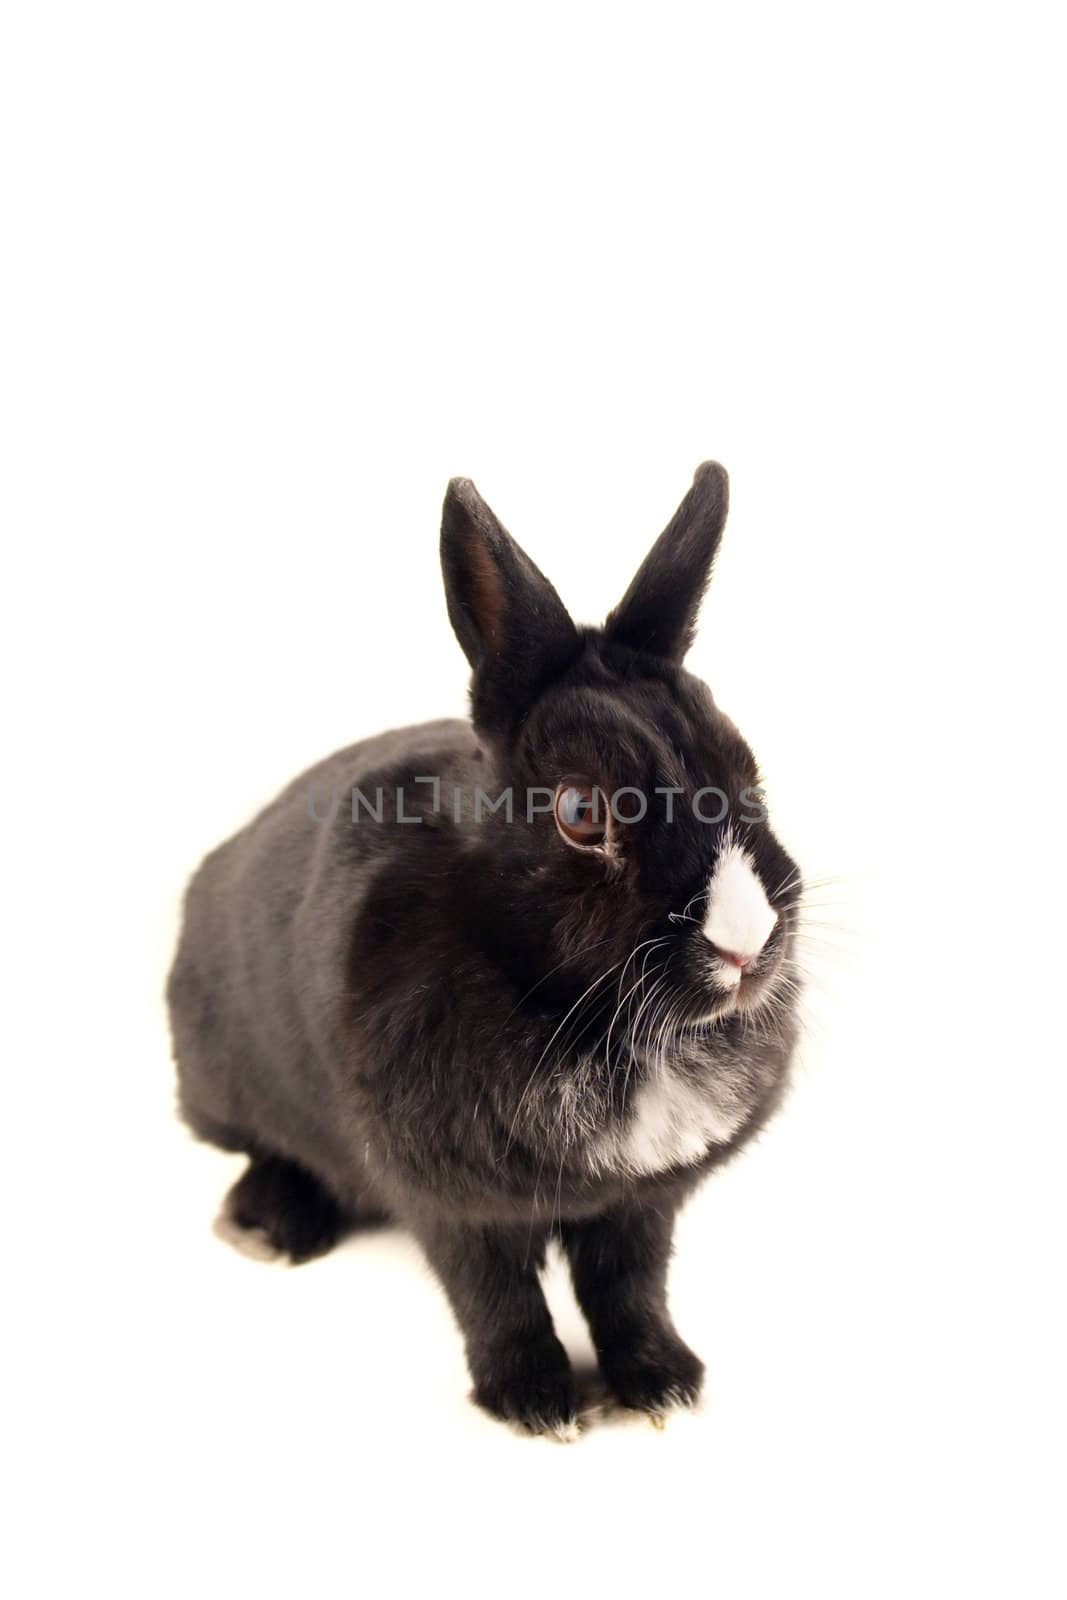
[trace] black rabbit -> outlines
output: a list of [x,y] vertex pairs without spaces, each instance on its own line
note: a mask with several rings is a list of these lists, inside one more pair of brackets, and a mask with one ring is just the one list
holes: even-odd
[[442,1282],[464,1335],[476,1400],[495,1415],[568,1438],[576,1431],[575,1383],[538,1282],[550,1236],[560,1237],[606,1381],[622,1404],[658,1415],[698,1397],[704,1366],[673,1329],[665,1289],[675,1213],[689,1192],[762,1124],[780,1098],[796,1033],[792,950],[801,876],[767,825],[754,757],[707,689],[681,667],[726,518],[728,479],[708,462],[602,629],[575,627],[554,590],[465,479],[451,482],[444,504],[441,550],[449,616],[472,668],[472,722],[442,721],[382,735],[339,752],[298,779],[246,828],[207,857],[191,884],[168,992],[183,1114],[195,1134],[251,1159],[226,1202],[229,1222],[299,1262],[329,1249],[345,1229],[370,1216],[390,1216],[413,1230]]

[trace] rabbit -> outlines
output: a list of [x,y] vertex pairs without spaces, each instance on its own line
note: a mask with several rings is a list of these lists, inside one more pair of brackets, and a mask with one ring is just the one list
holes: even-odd
[[699,1399],[705,1366],[674,1329],[666,1298],[675,1214],[703,1178],[752,1137],[780,1102],[796,1040],[798,987],[792,959],[802,877],[768,824],[754,755],[703,684],[682,667],[727,517],[728,475],[708,461],[602,628],[575,626],[554,589],[465,478],[450,482],[442,510],[441,557],[449,618],[471,668],[471,720],[443,720],[379,735],[338,752],[296,780],[250,824],[206,858],[190,884],[168,992],[181,1113],[194,1135],[250,1159],[223,1206],[230,1233],[299,1263],[319,1255],[360,1223],[387,1218],[411,1230],[441,1283],[463,1336],[476,1404],[525,1431],[572,1439],[580,1429],[575,1379],[539,1280],[550,1240],[563,1250],[606,1384],[619,1404],[656,1420]]

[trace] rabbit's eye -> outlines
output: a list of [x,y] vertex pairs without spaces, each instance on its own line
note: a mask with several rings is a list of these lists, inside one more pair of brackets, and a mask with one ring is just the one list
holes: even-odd
[[596,846],[604,842],[609,828],[610,814],[607,800],[602,790],[591,784],[580,782],[561,783],[557,789],[555,803],[555,817],[558,829],[567,842],[582,847]]

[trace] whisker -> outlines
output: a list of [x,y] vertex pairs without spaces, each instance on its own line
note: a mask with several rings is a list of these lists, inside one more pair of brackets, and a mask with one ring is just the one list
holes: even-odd
[[517,1106],[510,1126],[501,1161],[505,1158],[510,1149],[520,1113],[541,1066],[558,1035],[575,1012],[589,1000],[596,989],[622,965],[621,961],[614,964],[591,983],[560,1021],[534,1066]]

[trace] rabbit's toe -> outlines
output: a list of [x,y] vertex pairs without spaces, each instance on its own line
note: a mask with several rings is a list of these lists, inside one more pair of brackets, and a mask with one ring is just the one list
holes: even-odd
[[528,1433],[550,1436],[563,1442],[571,1442],[579,1436],[576,1391],[573,1377],[565,1352],[557,1340],[531,1349],[513,1347],[482,1367],[474,1392],[474,1401],[493,1416],[516,1425]]
[[703,1382],[704,1364],[673,1331],[656,1330],[654,1334],[645,1334],[632,1344],[601,1354],[601,1365],[606,1379],[618,1400],[627,1408],[646,1413],[659,1425],[671,1411],[692,1407],[698,1400]]

